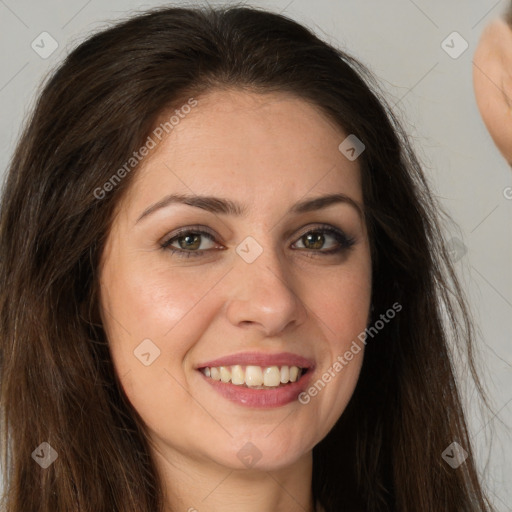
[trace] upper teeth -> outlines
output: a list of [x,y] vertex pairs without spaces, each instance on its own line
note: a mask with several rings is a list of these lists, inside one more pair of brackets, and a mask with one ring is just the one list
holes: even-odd
[[274,387],[291,382],[295,382],[299,378],[302,369],[296,366],[273,366],[267,367],[234,365],[232,366],[210,367],[203,368],[202,371],[206,376],[218,381],[227,382],[237,385],[246,385],[250,387],[254,387],[265,386]]

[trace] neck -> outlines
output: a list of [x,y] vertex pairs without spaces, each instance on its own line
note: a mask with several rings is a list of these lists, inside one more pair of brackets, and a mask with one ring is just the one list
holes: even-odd
[[185,511],[192,512],[258,512],[264,510],[268,512],[315,512],[311,486],[312,478],[312,451],[305,454],[290,467],[262,470],[254,469],[234,469],[212,462],[188,457],[169,448],[164,449],[160,448],[155,453],[155,460],[163,483],[165,499],[165,512]]

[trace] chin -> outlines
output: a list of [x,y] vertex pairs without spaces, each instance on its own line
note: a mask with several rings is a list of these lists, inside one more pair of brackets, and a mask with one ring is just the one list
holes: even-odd
[[297,440],[297,444],[283,443],[281,437],[276,435],[274,439],[271,439],[274,434],[268,434],[273,430],[269,428],[266,434],[260,437],[254,436],[232,439],[233,445],[211,455],[211,458],[224,466],[234,469],[254,469],[260,471],[274,471],[283,469],[291,466],[302,458],[310,455],[312,447],[305,445],[302,435]]

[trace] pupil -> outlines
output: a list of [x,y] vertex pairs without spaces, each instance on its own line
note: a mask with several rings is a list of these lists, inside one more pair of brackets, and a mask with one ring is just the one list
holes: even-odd
[[[189,235],[182,237],[181,236],[181,240],[185,240],[185,244],[179,244],[184,248],[188,248],[188,249],[192,248],[196,248],[201,244],[196,244],[199,239],[200,235],[196,234],[193,235]],[[193,247],[193,245],[195,241],[195,245]],[[192,243],[188,243],[191,241],[192,241]]]
[[[317,249],[321,248],[323,244],[323,237],[324,236],[319,233],[313,234],[315,233],[310,233],[306,235],[306,240],[309,242],[307,243],[312,242],[313,246],[312,248]],[[308,246],[308,243],[304,245]]]

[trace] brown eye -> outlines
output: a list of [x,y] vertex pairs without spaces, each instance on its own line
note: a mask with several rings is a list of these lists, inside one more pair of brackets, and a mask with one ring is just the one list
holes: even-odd
[[[355,243],[355,240],[346,236],[343,232],[337,230],[331,227],[326,227],[324,228],[318,228],[307,232],[301,236],[299,240],[301,241],[305,249],[322,254],[326,255],[338,253],[348,249]],[[326,250],[321,250],[329,238],[333,239],[337,242],[334,248],[329,248]]]
[[[187,228],[182,230],[161,244],[162,249],[168,250],[173,254],[178,253],[179,257],[201,256],[206,251],[212,248],[204,248],[200,249],[203,239],[206,238],[212,241],[216,241],[213,235],[203,230],[196,230],[192,228]],[[177,243],[178,247],[171,245]]]

